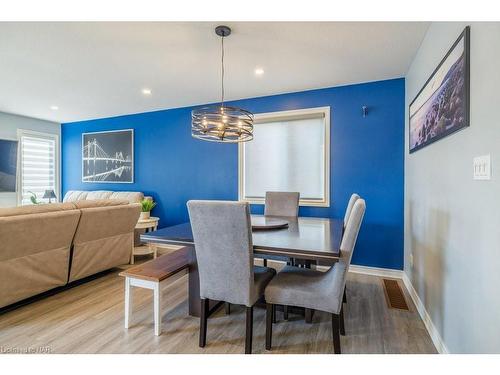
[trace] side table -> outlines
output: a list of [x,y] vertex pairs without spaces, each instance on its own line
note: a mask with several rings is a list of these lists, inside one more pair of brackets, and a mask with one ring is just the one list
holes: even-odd
[[[134,257],[137,255],[147,255],[152,254],[155,259],[157,256],[157,246],[146,245],[134,246],[133,250],[131,255],[130,264],[134,264]],[[148,219],[138,221],[134,229],[144,229],[148,232],[155,231],[157,230],[159,218],[157,217],[151,217]]]

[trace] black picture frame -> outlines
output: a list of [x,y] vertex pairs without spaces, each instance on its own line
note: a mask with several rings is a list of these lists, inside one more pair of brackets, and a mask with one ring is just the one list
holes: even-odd
[[[410,104],[408,114],[408,128],[409,154],[413,153],[445,137],[470,126],[470,26],[467,26],[457,39],[426,82]],[[415,127],[416,118],[412,125],[412,118],[419,113],[420,109],[424,111],[419,115],[430,114],[423,108],[426,103],[429,107],[432,102],[428,102],[434,94],[443,89],[447,89],[446,82],[442,82],[437,89],[432,92],[428,99],[425,100],[421,106],[414,110],[412,108],[420,97],[443,65],[459,45],[463,40],[463,57],[459,57],[463,62],[463,68],[459,77],[463,79],[463,89],[464,91],[459,110],[463,111],[462,115],[459,122],[446,128],[422,142],[416,143],[412,136],[412,131],[415,138],[414,132],[419,131]],[[420,132],[417,136],[422,137],[421,131],[427,131],[429,127],[437,128],[441,125],[432,125],[428,127],[420,126]],[[452,71],[457,63],[453,63],[446,73]],[[451,108],[449,103],[445,103],[442,105]],[[435,123],[435,118],[431,120]],[[451,121],[448,117],[446,120]]]
[[116,130],[86,133],[82,133],[82,182],[87,183],[134,183],[134,129],[124,129],[122,130]]

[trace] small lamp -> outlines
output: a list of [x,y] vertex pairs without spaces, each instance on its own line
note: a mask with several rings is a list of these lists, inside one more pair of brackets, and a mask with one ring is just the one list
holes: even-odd
[[56,195],[55,194],[54,190],[45,190],[45,192],[43,196],[44,199],[49,199],[49,203],[51,203],[51,199],[57,199]]

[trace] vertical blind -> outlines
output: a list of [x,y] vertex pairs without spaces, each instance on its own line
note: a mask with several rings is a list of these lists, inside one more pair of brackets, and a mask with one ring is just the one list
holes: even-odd
[[26,135],[22,134],[20,138],[20,148],[21,158],[20,162],[21,168],[20,178],[21,186],[21,205],[31,204],[30,198],[33,192],[39,202],[48,202],[48,199],[42,199],[45,190],[54,190],[58,195],[57,184],[57,141],[56,136],[46,135]]

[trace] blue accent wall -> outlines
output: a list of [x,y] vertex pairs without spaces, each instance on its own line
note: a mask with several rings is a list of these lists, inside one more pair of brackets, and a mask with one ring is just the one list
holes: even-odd
[[[158,204],[152,213],[160,218],[160,228],[188,221],[186,202],[190,199],[215,199],[238,200],[238,154],[236,145],[204,142],[192,138],[190,132],[190,107],[63,124],[62,129],[62,190],[92,190],[141,191],[154,197]],[[300,207],[301,216],[343,217],[351,193],[357,192],[367,201],[367,208],[353,260],[353,264],[396,269],[403,269],[404,191],[404,133],[405,93],[404,78],[241,100],[229,103],[259,113],[327,106],[331,106],[331,208]],[[125,129],[134,128],[135,144],[135,183],[129,184],[82,183],[81,134],[85,132]],[[252,206],[252,213],[263,213],[263,205]],[[361,108],[365,104],[368,108],[368,116],[363,118]]]

